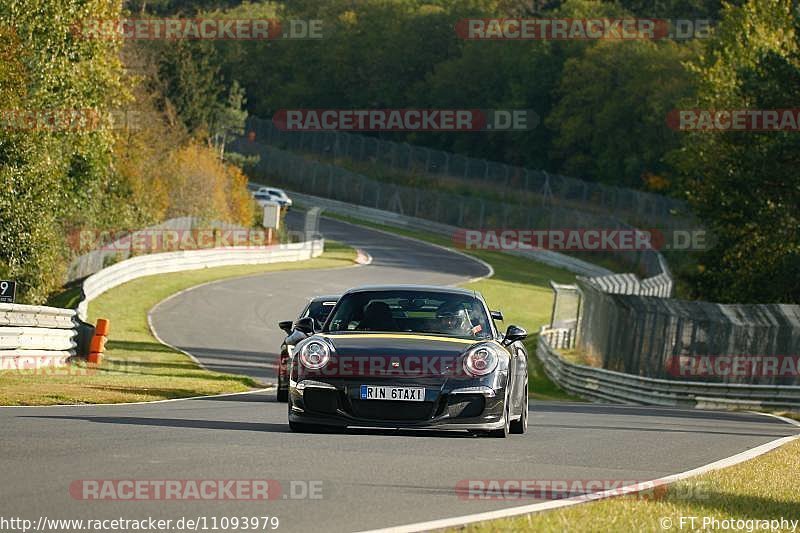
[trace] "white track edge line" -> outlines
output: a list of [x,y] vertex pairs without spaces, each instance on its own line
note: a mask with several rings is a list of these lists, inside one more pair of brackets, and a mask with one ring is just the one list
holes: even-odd
[[[194,355],[189,352],[171,344],[163,340],[155,329],[152,320],[151,313],[162,303],[173,297],[171,296],[166,299],[158,303],[147,312],[147,322],[149,331],[157,341],[163,345],[189,357],[192,362],[202,369],[210,372],[212,370],[203,365]],[[181,291],[172,296],[177,296]]]
[[459,526],[472,523],[511,517],[526,514],[567,507],[583,503],[650,490],[655,486],[661,486],[716,470],[736,465],[764,454],[792,441],[800,438],[800,434],[780,438],[739,453],[687,471],[662,477],[651,481],[638,483],[621,488],[589,494],[561,500],[545,502],[487,512],[384,528],[364,531],[360,533],[414,533]]
[[56,408],[89,407],[107,407],[156,404],[202,399],[217,398],[254,394],[275,390],[276,386],[254,389],[249,391],[196,396],[147,401],[131,402],[105,403],[58,404],[46,405],[20,406],[0,406],[0,410],[5,409],[33,409]]
[[793,426],[800,427],[800,423],[796,420],[790,418],[775,414],[766,412],[752,411],[746,411],[750,413],[768,417],[775,418]]
[[395,237],[416,242],[444,250],[464,257],[480,264],[487,269],[488,273],[484,275],[472,278],[465,281],[457,282],[457,284],[465,283],[471,283],[493,277],[495,273],[494,268],[486,261],[453,248],[411,237],[395,233],[363,224],[342,220],[338,218],[325,216],[323,211],[322,216],[330,220],[363,228]]

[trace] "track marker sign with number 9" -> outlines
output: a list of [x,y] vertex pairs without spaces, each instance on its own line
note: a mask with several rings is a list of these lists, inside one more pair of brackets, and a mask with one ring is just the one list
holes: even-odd
[[7,280],[0,280],[0,303],[9,303],[13,304],[15,300],[16,286],[16,282]]

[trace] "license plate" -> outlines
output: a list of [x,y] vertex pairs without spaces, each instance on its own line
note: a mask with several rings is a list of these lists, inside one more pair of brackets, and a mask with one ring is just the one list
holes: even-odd
[[425,397],[425,389],[421,387],[407,387],[377,386],[361,385],[360,390],[360,399],[365,400],[384,400],[407,401],[424,401]]

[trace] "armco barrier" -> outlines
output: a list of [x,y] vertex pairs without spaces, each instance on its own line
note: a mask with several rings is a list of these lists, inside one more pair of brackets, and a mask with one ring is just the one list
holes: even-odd
[[83,298],[78,307],[78,315],[82,320],[86,320],[88,303],[93,299],[112,288],[137,278],[158,274],[223,266],[301,261],[322,255],[325,240],[319,239],[299,243],[285,244],[267,246],[233,247],[160,253],[140,256],[125,260],[104,269],[86,278],[83,284]]
[[324,239],[318,239],[299,243],[254,247],[234,247],[161,253],[132,258],[103,269],[89,277],[83,282],[83,298],[77,310],[14,304],[0,304],[0,370],[38,370],[45,367],[63,366],[70,357],[88,354],[95,329],[84,322],[89,302],[107,290],[137,278],[156,274],[232,265],[260,264],[306,260],[321,255],[324,249]]
[[[169,219],[159,224],[129,233],[112,242],[106,242],[98,249],[93,250],[74,258],[69,266],[66,278],[67,283],[84,278],[103,269],[110,259],[115,262],[131,258],[131,242],[141,242],[143,247],[147,246],[155,232],[170,230],[177,232],[187,232],[195,228],[225,230],[245,230],[247,229],[234,224],[218,221],[207,221],[201,218],[190,216]],[[101,236],[90,231],[87,236],[91,242]],[[143,253],[156,253],[148,250]],[[80,242],[81,234],[76,238]],[[94,243],[95,247],[100,243]]]
[[674,407],[688,407],[712,409],[741,409],[800,410],[800,386],[739,384],[680,381],[650,378],[571,363],[563,359],[551,345],[551,339],[563,339],[545,325],[540,331],[537,348],[537,356],[542,361],[546,374],[561,388],[577,396],[595,401],[636,405],[654,405]]
[[14,304],[0,304],[0,369],[38,369],[42,367],[62,366],[69,357],[76,355],[78,344],[78,322],[76,310]]
[[[456,227],[420,218],[330,199],[293,192],[287,192],[299,205],[306,207],[321,207],[330,212],[345,216],[349,216],[374,223],[393,227],[420,230],[447,236],[452,238],[460,229]],[[559,253],[546,250],[528,251],[515,251],[505,252],[514,255],[522,256],[552,266],[562,268],[581,275],[590,276],[602,276],[612,274],[609,270],[585,261]]]

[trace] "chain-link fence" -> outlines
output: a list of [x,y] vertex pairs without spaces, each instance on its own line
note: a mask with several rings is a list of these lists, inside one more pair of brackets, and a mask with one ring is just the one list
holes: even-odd
[[346,158],[358,162],[368,162],[399,172],[440,178],[445,176],[469,183],[484,182],[512,197],[517,197],[525,191],[545,205],[553,204],[566,208],[610,215],[635,225],[646,223],[669,227],[691,218],[685,202],[660,195],[637,190],[600,184],[555,174],[403,143],[384,140],[371,136],[352,133],[327,131],[313,132],[284,131],[275,127],[272,120],[249,117],[246,130],[258,143],[333,160]]
[[[250,171],[254,177],[294,191],[388,211],[441,223],[465,229],[500,228],[578,229],[633,230],[634,228],[610,216],[558,206],[535,206],[462,195],[430,189],[413,188],[374,180],[344,168],[243,138],[232,142],[229,149],[246,156],[258,156],[258,161]],[[634,271],[648,277],[664,274],[666,266],[658,253],[647,249],[606,251]]]
[[[761,384],[800,385],[797,366],[782,372],[780,367],[770,371],[759,370],[768,358],[775,365],[794,364],[800,352],[800,306],[779,304],[723,304],[609,292],[608,287],[597,283],[595,278],[578,278],[577,283],[581,296],[581,307],[577,330],[577,346],[591,359],[601,361],[604,368],[642,376],[658,378]],[[727,365],[740,364],[739,370]]]

